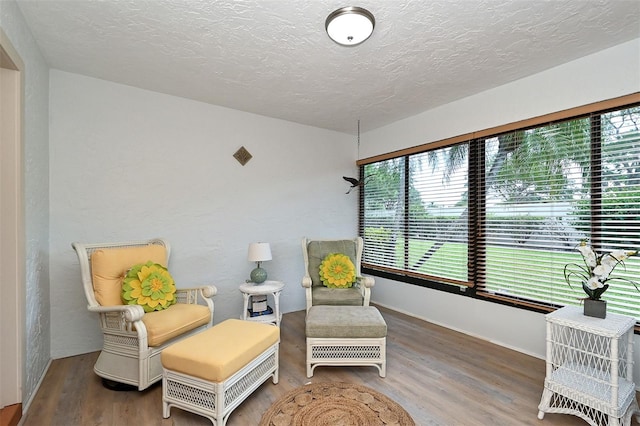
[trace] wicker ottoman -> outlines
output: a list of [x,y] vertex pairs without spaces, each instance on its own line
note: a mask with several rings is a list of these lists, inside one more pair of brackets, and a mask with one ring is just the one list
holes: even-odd
[[161,357],[163,368],[163,418],[169,418],[170,408],[175,407],[205,416],[216,426],[224,426],[231,412],[268,378],[272,376],[274,384],[278,383],[279,364],[278,360],[279,336],[280,328],[267,324],[229,319],[207,330],[178,342],[163,350]]
[[386,342],[387,326],[381,314],[374,306],[327,306],[311,306],[306,318],[306,359],[307,377],[311,377],[316,366],[374,366],[378,368],[380,377],[386,377]]

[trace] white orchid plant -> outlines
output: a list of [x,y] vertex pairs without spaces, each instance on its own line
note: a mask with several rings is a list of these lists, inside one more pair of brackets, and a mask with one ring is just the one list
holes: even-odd
[[580,280],[583,289],[590,300],[599,300],[602,295],[609,287],[608,282],[616,280],[631,283],[640,292],[640,286],[635,282],[626,278],[616,277],[611,277],[613,270],[619,265],[625,266],[623,261],[632,256],[638,255],[638,250],[616,250],[599,255],[584,239],[576,248],[581,254],[584,261],[584,266],[575,264],[567,264],[564,269],[564,273],[565,279],[569,286],[573,288],[572,281]]

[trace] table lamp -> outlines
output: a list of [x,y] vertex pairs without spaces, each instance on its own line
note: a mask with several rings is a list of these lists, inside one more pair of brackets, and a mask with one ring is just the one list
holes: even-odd
[[260,266],[262,262],[272,260],[272,256],[269,243],[260,242],[256,243],[251,243],[248,250],[248,261],[256,262],[257,267],[250,272],[250,281],[258,284],[263,283],[267,277],[267,272]]

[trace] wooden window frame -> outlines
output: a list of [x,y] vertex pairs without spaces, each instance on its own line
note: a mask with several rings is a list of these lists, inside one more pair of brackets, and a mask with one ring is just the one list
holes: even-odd
[[[356,164],[360,169],[360,178],[364,179],[364,166],[382,161],[403,157],[407,159],[412,155],[461,143],[469,143],[469,158],[484,158],[483,145],[475,142],[509,132],[547,125],[593,114],[602,114],[612,110],[640,105],[640,92],[631,94],[540,116],[453,137],[358,160]],[[476,287],[464,288],[460,283],[438,278],[434,280],[421,274],[404,270],[400,275],[397,270],[383,267],[372,267],[363,262],[363,272],[373,275],[408,283],[472,297],[544,313],[553,311],[558,307],[524,300],[520,300],[497,294],[490,295],[486,293],[479,294]],[[486,212],[478,207],[478,201],[485,195],[484,168],[484,161],[475,162],[469,161],[469,214],[468,219],[469,238],[468,260],[471,264],[478,256],[477,249],[483,242],[484,235],[480,228],[483,219],[478,215],[486,215]],[[359,225],[360,235],[364,234],[362,218],[364,206],[364,191],[360,191],[359,208]],[[478,283],[481,272],[474,268],[469,268],[469,283]],[[636,333],[640,333],[640,320],[635,327]],[[598,171],[601,167],[599,163],[594,170]],[[409,180],[408,173],[405,173],[405,180]]]

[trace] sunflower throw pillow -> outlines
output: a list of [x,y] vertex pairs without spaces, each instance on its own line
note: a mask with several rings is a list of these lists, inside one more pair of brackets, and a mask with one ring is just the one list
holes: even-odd
[[175,296],[176,288],[174,281],[167,268],[159,264],[149,261],[143,264],[138,264],[132,267],[125,276],[122,288],[122,298],[125,304],[142,306],[145,312],[159,311],[167,308],[177,301]]
[[356,279],[356,271],[354,265],[348,256],[340,253],[329,253],[323,260],[320,265],[319,272],[320,279],[325,286],[331,288],[348,288],[352,287]]

